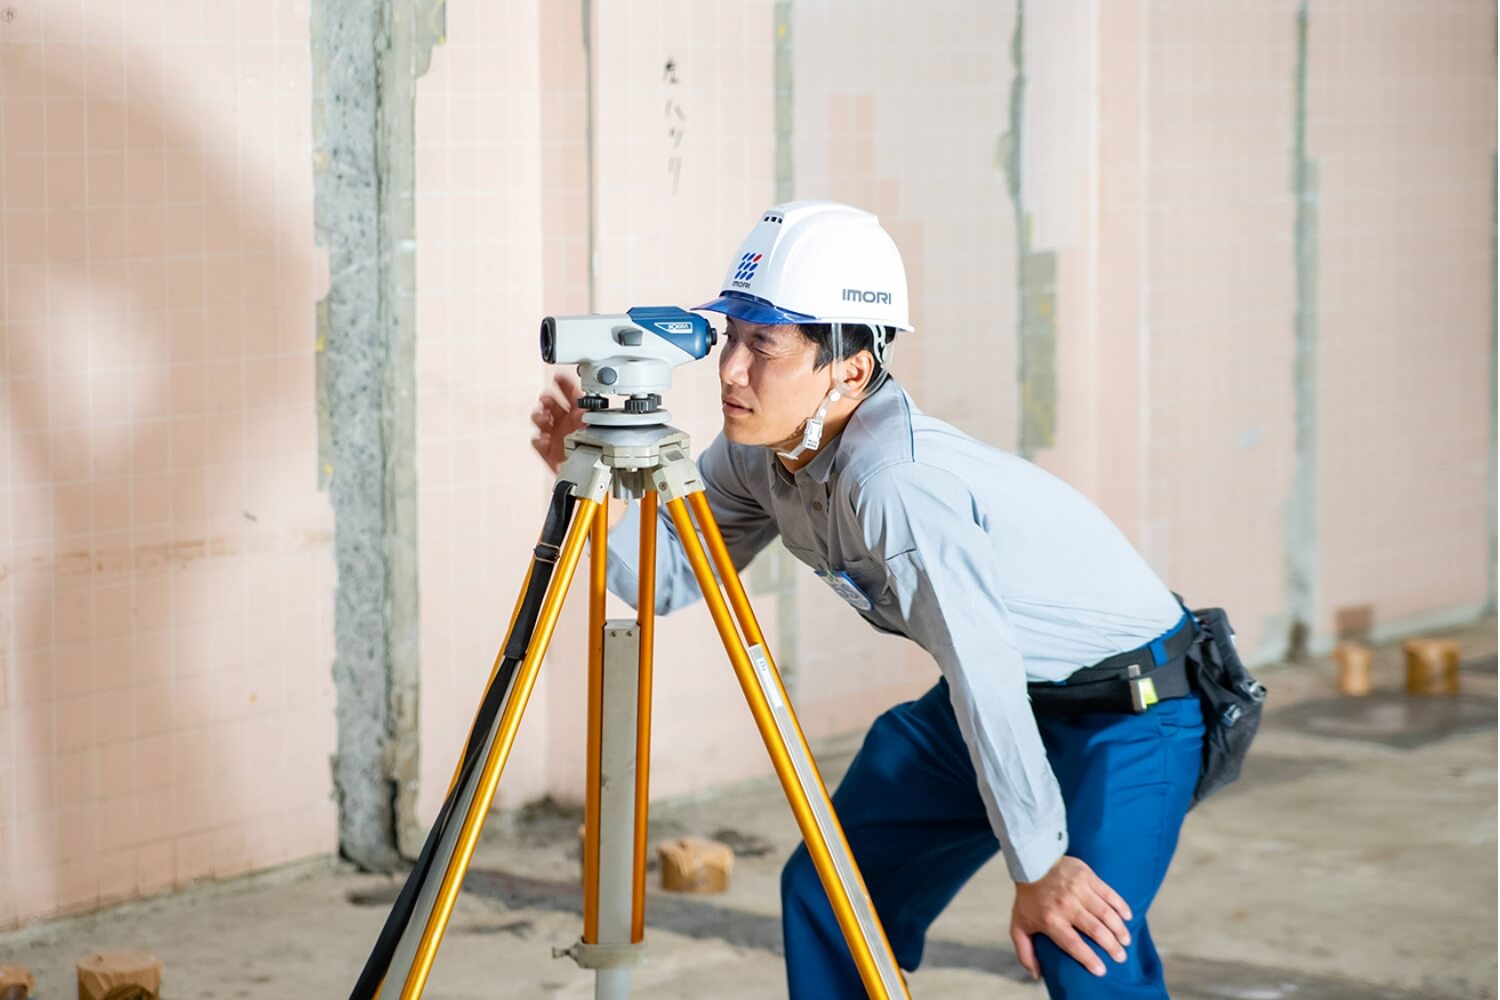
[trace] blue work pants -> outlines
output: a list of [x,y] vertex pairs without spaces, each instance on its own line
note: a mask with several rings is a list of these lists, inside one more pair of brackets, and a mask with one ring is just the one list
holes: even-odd
[[[1070,854],[1081,859],[1126,900],[1132,913],[1127,961],[1119,965],[1095,945],[1109,972],[1098,979],[1042,935],[1035,935],[1038,959],[1052,998],[1166,998],[1161,965],[1147,925],[1147,913],[1167,871],[1200,769],[1204,721],[1197,697],[1164,700],[1141,714],[1092,713],[1039,719],[1040,733],[1066,803]],[[999,850],[978,789],[975,771],[955,719],[946,681],[941,681],[920,699],[893,708],[877,718],[832,800],[900,967],[911,971],[920,964],[927,928],[976,870]],[[805,847],[800,845],[784,869],[782,880],[783,929],[791,1000],[864,997],[864,989]],[[1009,913],[992,915],[997,946],[1009,947]]]

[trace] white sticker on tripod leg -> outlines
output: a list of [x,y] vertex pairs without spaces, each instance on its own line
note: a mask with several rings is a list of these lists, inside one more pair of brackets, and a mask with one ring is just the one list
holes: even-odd
[[779,709],[783,707],[783,702],[775,674],[763,647],[759,645],[752,645],[747,648],[749,656],[761,683],[762,688],[768,700],[774,709]]

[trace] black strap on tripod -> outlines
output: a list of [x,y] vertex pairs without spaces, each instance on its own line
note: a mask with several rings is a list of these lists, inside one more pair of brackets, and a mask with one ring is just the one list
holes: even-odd
[[458,779],[446,797],[417,858],[350,995],[350,1000],[375,1000],[400,941],[412,919],[422,887],[432,872],[436,851],[456,813],[458,801],[480,764],[487,739],[509,694],[516,670],[530,645],[544,598],[551,582],[576,502],[571,482],[559,481],[555,486],[520,608],[503,652],[502,664],[486,691],[464,750]]

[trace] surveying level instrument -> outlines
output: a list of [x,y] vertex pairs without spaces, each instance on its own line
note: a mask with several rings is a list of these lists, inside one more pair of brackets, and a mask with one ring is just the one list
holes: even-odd
[[[578,364],[584,383],[584,427],[569,436],[541,533],[506,635],[444,802],[350,998],[388,997],[415,1000],[422,994],[586,542],[589,548],[587,764],[583,862],[583,932],[579,942],[553,953],[595,971],[597,1000],[621,1000],[629,995],[629,970],[644,961],[644,915],[658,504],[666,507],[869,996],[885,1000],[908,997],[907,989],[709,504],[684,432],[670,426],[659,402],[673,366],[706,355],[716,338],[705,320],[681,309],[653,309],[609,317],[549,317],[542,326],[544,360]],[[605,620],[609,496],[641,501],[638,607],[635,619]],[[610,409],[607,393],[627,397],[623,409]]]

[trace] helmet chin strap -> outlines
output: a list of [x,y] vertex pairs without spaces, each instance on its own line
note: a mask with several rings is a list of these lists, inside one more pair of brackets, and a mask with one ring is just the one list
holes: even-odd
[[843,358],[842,323],[832,323],[832,358],[829,367],[831,389],[814,414],[805,424],[800,442],[793,450],[777,452],[779,456],[793,462],[808,452],[816,451],[820,446],[827,412],[844,394],[837,377],[837,369]]
[[828,411],[833,404],[843,397],[841,390],[835,386],[827,395],[813,416],[805,423],[800,443],[790,451],[781,451],[777,453],[780,457],[790,460],[796,460],[808,452],[817,450],[821,444],[824,422]]

